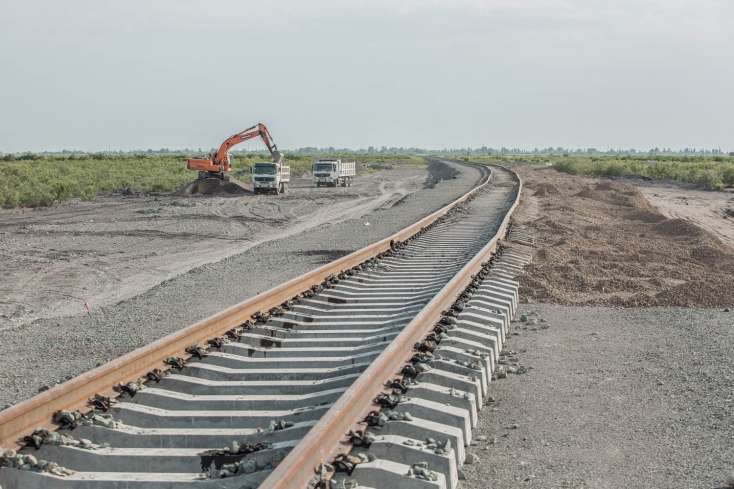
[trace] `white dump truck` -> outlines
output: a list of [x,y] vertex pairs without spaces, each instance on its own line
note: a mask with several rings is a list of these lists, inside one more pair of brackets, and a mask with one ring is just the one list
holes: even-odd
[[276,156],[277,161],[271,162],[256,162],[251,168],[253,188],[255,193],[273,193],[277,194],[286,192],[288,184],[290,181],[290,167],[286,165],[282,162],[282,155]]
[[342,186],[344,187],[351,186],[352,180],[356,174],[356,161],[343,161],[340,159],[319,159],[314,161],[313,170],[314,182],[317,187],[324,186]]

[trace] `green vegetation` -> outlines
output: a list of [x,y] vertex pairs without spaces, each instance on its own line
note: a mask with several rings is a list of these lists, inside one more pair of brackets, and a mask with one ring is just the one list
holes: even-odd
[[[100,194],[129,190],[139,192],[172,192],[196,178],[196,173],[186,169],[184,154],[167,153],[117,154],[81,154],[41,155],[29,153],[21,155],[6,155],[0,158],[0,206],[7,208],[22,206],[31,207],[47,206],[74,198],[90,201]],[[380,155],[371,156],[361,155],[357,156],[343,155],[358,161],[360,172],[366,173],[398,164],[420,164],[424,161],[420,157]],[[249,167],[253,161],[269,161],[268,154],[236,153],[233,157],[233,175],[238,179],[249,181]],[[314,156],[300,153],[294,155],[286,154],[286,160],[295,176],[310,171]]]
[[734,157],[660,157],[653,159],[641,159],[628,157],[619,159],[593,158],[567,158],[554,162],[553,166],[560,171],[575,174],[610,177],[639,177],[657,180],[667,180],[686,183],[693,183],[710,190],[720,190],[726,187],[734,186]]
[[139,155],[131,156],[77,155],[58,157],[34,157],[25,155],[19,159],[0,162],[0,204],[4,207],[27,206],[45,206],[72,198],[93,199],[98,193],[120,191],[127,188],[143,191],[166,191],[176,188],[191,178],[191,172],[187,171],[180,157]]
[[[186,169],[184,153],[163,152],[84,154],[39,154],[7,155],[0,157],[0,206],[8,208],[20,206],[36,207],[45,206],[75,198],[91,200],[100,194],[129,190],[137,192],[171,192],[196,179],[196,173]],[[478,154],[469,151],[463,155],[453,154],[449,156],[470,161],[478,161],[514,165],[524,164],[551,166],[563,172],[601,177],[635,177],[697,184],[703,188],[716,190],[734,186],[734,157],[721,154],[620,154],[594,155],[574,153],[554,154]],[[391,154],[380,152],[371,153],[342,151],[338,150],[309,153],[303,150],[286,153],[286,159],[295,177],[309,172],[314,158],[324,155],[357,160],[359,175],[403,165],[425,165],[423,157],[400,152]],[[233,153],[233,176],[249,182],[249,167],[255,161],[270,160],[266,153]]]
[[734,187],[734,157],[730,156],[661,155],[587,156],[566,156],[540,155],[526,156],[499,156],[469,157],[473,161],[494,162],[507,165],[524,164],[551,166],[562,172],[599,177],[629,177],[671,181],[694,184],[709,190],[720,190],[726,187]]

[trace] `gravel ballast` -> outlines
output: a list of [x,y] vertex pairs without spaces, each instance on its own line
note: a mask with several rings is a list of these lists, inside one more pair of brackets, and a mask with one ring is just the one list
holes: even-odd
[[529,322],[515,322],[505,348],[517,353],[519,364],[530,368],[526,375],[510,375],[491,384],[490,393],[496,400],[483,408],[475,439],[480,440],[470,449],[482,462],[464,466],[463,489],[544,488],[724,488],[728,473],[734,468],[734,377],[734,313],[718,309],[581,307],[526,303],[518,313],[525,314]]
[[482,174],[478,169],[454,163],[434,163],[428,165],[424,188],[370,212],[361,218],[321,226],[288,238],[266,242],[240,254],[193,269],[128,300],[109,306],[97,308],[90,316],[39,320],[25,326],[0,332],[3,354],[0,358],[0,408],[27,399],[46,387],[72,377],[259,293],[391,234],[457,198],[476,184]]

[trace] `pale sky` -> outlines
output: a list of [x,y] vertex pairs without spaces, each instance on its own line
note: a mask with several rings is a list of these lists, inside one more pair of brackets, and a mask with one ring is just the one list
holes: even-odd
[[72,149],[91,150],[213,147],[231,134],[260,121],[267,123],[281,148],[308,146],[362,147],[387,145],[435,148],[475,146],[666,147],[702,147],[734,150],[734,0],[402,0],[339,1],[313,0],[116,0],[0,0],[0,151]]

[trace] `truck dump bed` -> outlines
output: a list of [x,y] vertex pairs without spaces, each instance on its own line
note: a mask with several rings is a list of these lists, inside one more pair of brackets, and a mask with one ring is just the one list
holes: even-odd
[[341,164],[337,165],[337,172],[340,177],[352,177],[356,175],[356,161],[342,161]]
[[281,181],[285,183],[291,182],[290,181],[290,167],[285,165],[281,165],[280,168]]

